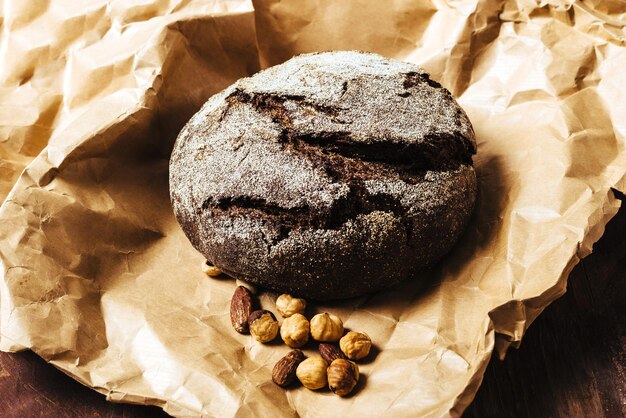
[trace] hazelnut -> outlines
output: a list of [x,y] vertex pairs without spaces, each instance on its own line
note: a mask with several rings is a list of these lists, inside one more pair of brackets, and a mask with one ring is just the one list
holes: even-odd
[[333,342],[339,341],[343,334],[343,324],[340,318],[334,315],[327,313],[322,313],[314,316],[310,322],[310,329],[311,335],[316,341]]
[[341,359],[335,359],[327,369],[328,385],[332,392],[340,396],[344,396],[350,393],[356,385],[359,379],[359,371],[357,365],[349,360]]
[[320,357],[311,357],[301,362],[296,369],[296,376],[305,387],[312,390],[320,389],[327,385],[327,373],[328,363]]
[[304,315],[297,313],[283,320],[283,322],[280,331],[281,337],[286,344],[291,347],[302,347],[309,340],[309,322]]
[[369,354],[371,347],[371,339],[366,333],[351,331],[340,339],[340,347],[344,354],[351,360],[361,360]]
[[208,260],[204,260],[201,267],[203,272],[204,273],[208,276],[213,277],[220,276],[222,273],[221,269],[209,263]]
[[266,310],[256,310],[249,315],[248,322],[250,334],[258,341],[262,343],[266,343],[271,341],[278,335],[279,325],[273,313]]
[[273,369],[272,376],[273,382],[279,386],[283,387],[287,387],[296,380],[296,372],[297,366],[306,358],[301,350],[297,349],[291,351],[276,363]]
[[277,298],[276,303],[276,308],[279,313],[284,317],[289,317],[297,313],[303,314],[306,308],[306,300],[299,298],[295,298],[288,294],[282,294]]

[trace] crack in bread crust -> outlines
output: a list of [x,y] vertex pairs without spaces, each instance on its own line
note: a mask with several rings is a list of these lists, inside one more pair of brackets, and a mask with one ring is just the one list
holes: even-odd
[[[447,135],[435,133],[428,135],[425,142],[411,144],[391,142],[373,141],[369,143],[357,142],[352,139],[350,131],[335,131],[329,132],[321,131],[314,134],[299,134],[293,127],[291,112],[285,106],[285,102],[294,102],[301,106],[335,118],[340,115],[341,111],[340,107],[317,104],[299,95],[281,95],[270,93],[262,93],[248,92],[238,88],[225,99],[230,106],[239,105],[249,105],[258,112],[268,114],[282,129],[281,137],[284,142],[305,142],[309,144],[325,148],[327,153],[334,153],[348,157],[355,157],[365,161],[385,162],[402,166],[409,166],[417,171],[430,170],[443,170],[454,169],[460,164],[471,164],[471,153],[463,146],[450,147],[450,144],[463,144],[463,141],[453,140]],[[427,76],[415,73],[407,73],[403,86],[409,90],[420,80],[432,86],[442,87]]]
[[411,220],[405,219],[407,210],[397,198],[386,193],[370,194],[362,182],[351,182],[349,194],[344,198],[337,200],[330,210],[322,212],[314,210],[307,206],[295,207],[287,209],[269,203],[264,199],[257,199],[246,196],[240,196],[235,198],[207,199],[202,203],[202,209],[212,217],[222,216],[233,217],[252,217],[261,218],[279,228],[279,238],[272,240],[272,245],[286,238],[293,229],[301,230],[310,229],[339,230],[348,220],[353,220],[359,215],[366,215],[376,211],[393,213],[397,217],[403,219],[407,228],[407,235],[410,236]]
[[[446,142],[448,138],[432,135],[425,144],[404,144],[389,142],[359,143],[352,140],[350,131],[319,132],[312,134],[298,134],[293,127],[291,114],[284,104],[289,101],[335,118],[341,113],[338,107],[315,104],[301,95],[283,95],[249,92],[237,88],[225,99],[229,106],[248,105],[258,112],[269,115],[281,130],[280,138],[285,151],[305,158],[324,171],[333,182],[348,184],[350,189],[347,196],[338,200],[326,211],[312,210],[308,205],[286,208],[270,203],[266,200],[243,195],[218,199],[208,198],[203,201],[201,208],[209,211],[211,216],[261,216],[280,229],[280,238],[272,243],[285,239],[292,229],[339,229],[347,220],[376,211],[390,212],[399,218],[404,218],[408,209],[397,199],[389,194],[370,194],[362,182],[366,179],[379,178],[397,178],[408,184],[415,184],[423,180],[425,171],[455,169],[467,159],[459,149],[456,155],[438,144]],[[425,82],[440,88],[439,84],[420,74],[412,72],[405,74],[404,88],[409,89],[419,82]],[[404,219],[409,237],[412,221]],[[346,91],[347,82],[341,88]]]

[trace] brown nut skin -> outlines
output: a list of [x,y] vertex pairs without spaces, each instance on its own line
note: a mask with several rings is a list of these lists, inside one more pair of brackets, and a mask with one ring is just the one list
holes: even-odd
[[292,384],[297,379],[296,370],[298,366],[305,358],[305,356],[301,350],[297,349],[291,351],[277,362],[272,371],[272,379],[274,383],[281,387],[286,387]]
[[296,298],[288,294],[281,294],[276,301],[276,309],[282,316],[286,318],[298,313],[303,315],[306,308],[306,301],[300,298]]
[[304,346],[307,342],[309,338],[309,322],[304,315],[297,313],[285,319],[282,324],[280,331],[281,339],[290,347],[296,348]]
[[236,279],[236,285],[244,287],[249,290],[249,291],[252,295],[256,295],[258,292],[258,288],[255,286],[246,281],[240,279]]
[[209,263],[208,260],[204,260],[202,264],[202,269],[203,273],[210,277],[215,277],[220,276],[223,272],[217,267]]
[[278,333],[279,325],[273,313],[267,310],[258,310],[251,313],[248,319],[249,330],[251,335],[258,341],[262,343],[266,343],[274,340]]
[[245,334],[249,332],[248,319],[253,310],[252,295],[249,290],[242,286],[238,286],[235,291],[231,300],[230,311],[231,324],[236,331],[242,334]]
[[325,342],[336,342],[343,336],[343,323],[341,319],[335,315],[327,313],[320,313],[313,317],[310,322],[310,329],[311,335],[315,340]]
[[301,362],[296,369],[296,376],[307,389],[314,390],[323,388],[327,383],[327,373],[328,363],[320,357],[311,357]]
[[354,389],[359,379],[359,373],[358,366],[354,363],[348,360],[342,359],[338,359],[333,361],[327,370],[328,385],[332,392],[340,396],[346,396]]
[[319,343],[319,352],[321,356],[327,363],[331,364],[335,360],[339,358],[346,359],[346,357],[342,351],[335,345],[326,343]]
[[371,347],[371,339],[367,334],[360,332],[350,331],[340,339],[339,345],[344,354],[351,360],[360,360],[364,358],[369,354]]

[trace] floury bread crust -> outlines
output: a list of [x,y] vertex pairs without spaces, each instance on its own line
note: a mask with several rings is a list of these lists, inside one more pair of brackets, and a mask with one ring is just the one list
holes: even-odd
[[388,59],[375,54],[349,51],[302,55],[238,82],[210,99],[182,130],[176,142],[170,162],[170,193],[175,215],[192,244],[211,262],[228,274],[271,289],[318,300],[345,298],[373,292],[412,277],[441,258],[457,240],[473,210],[476,193],[476,176],[471,164],[476,145],[471,123],[450,93],[415,65]]

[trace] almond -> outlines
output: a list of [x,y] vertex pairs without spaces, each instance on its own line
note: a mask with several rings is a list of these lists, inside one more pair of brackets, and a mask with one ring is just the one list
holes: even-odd
[[235,291],[231,300],[230,311],[231,322],[234,329],[239,333],[243,334],[248,333],[249,329],[248,323],[248,319],[253,310],[252,295],[249,290],[242,286],[238,286]]
[[296,370],[298,365],[306,358],[301,350],[297,349],[291,351],[285,356],[277,362],[272,371],[272,381],[279,386],[284,387],[288,386],[296,380]]
[[339,359],[346,359],[346,357],[337,346],[332,344],[322,343],[319,346],[319,352],[322,358],[330,365],[334,360]]

